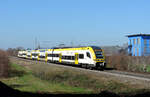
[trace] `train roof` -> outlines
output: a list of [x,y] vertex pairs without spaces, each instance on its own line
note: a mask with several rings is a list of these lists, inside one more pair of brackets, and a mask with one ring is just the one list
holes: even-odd
[[92,47],[94,49],[101,49],[101,47],[97,46],[89,46]]
[[65,49],[69,48],[67,49],[72,48],[81,48],[90,47],[94,49],[102,49],[98,46],[71,46],[73,47],[69,46],[71,47],[67,46],[69,47],[54,47],[51,49]]

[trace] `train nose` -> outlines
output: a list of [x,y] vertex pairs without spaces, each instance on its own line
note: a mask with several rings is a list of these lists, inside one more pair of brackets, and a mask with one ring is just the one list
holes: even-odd
[[93,61],[98,62],[104,62],[106,60],[102,59],[96,59]]
[[103,62],[97,62],[96,65],[96,67],[104,67],[105,63]]

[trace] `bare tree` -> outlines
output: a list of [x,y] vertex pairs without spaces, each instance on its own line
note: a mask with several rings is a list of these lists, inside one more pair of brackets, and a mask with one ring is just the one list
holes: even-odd
[[10,56],[17,56],[18,52],[18,51],[22,50],[26,50],[22,47],[19,47],[15,48],[8,48],[7,51]]

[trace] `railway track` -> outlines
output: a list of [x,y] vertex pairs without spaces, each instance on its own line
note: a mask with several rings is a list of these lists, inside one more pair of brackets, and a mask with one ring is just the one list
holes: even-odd
[[[124,79],[127,78],[127,79],[141,80],[142,81],[150,82],[150,74],[140,74],[140,73],[133,73],[133,72],[124,72],[124,71],[118,71],[118,70],[104,70],[104,71],[99,71],[99,70],[89,70],[89,69],[82,68],[80,67],[80,68],[76,66],[69,66],[64,64],[63,65],[62,64],[60,65],[60,64],[55,64],[55,63],[47,63],[42,61],[36,61],[36,62],[39,62],[40,64],[47,64],[52,66],[58,66],[58,67],[71,68],[71,69],[80,70],[80,71],[86,71],[87,72],[95,73],[95,74],[100,75],[100,74],[107,75],[107,76],[113,76],[116,77],[116,78],[119,77],[119,78],[124,78]],[[18,57],[11,57],[11,58],[15,58],[19,60],[26,61],[26,62],[32,62],[32,61],[35,62],[35,61],[32,60],[27,60],[27,59],[18,58]]]

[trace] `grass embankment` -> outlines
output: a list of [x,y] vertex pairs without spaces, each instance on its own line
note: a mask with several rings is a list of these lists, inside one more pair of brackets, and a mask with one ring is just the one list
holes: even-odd
[[32,92],[45,93],[58,93],[56,94],[63,93],[67,93],[72,94],[76,93],[80,94],[99,93],[102,91],[108,91],[113,92],[118,94],[127,93],[137,94],[137,91],[142,91],[140,90],[135,88],[126,83],[122,83],[117,81],[117,79],[115,80],[111,80],[109,79],[105,76],[98,76],[88,73],[71,69],[64,68],[55,66],[50,66],[47,64],[39,64],[41,63],[34,64],[34,61],[33,63],[20,61],[18,59],[20,65],[14,64],[11,65],[10,76],[9,78],[2,79],[3,82],[12,87],[16,89],[18,89],[22,91]]
[[91,91],[86,89],[76,87],[72,87],[67,85],[65,85],[61,83],[51,83],[45,80],[41,80],[40,78],[36,77],[33,75],[32,74],[31,70],[27,69],[22,66],[16,64],[12,64],[11,67],[12,67],[10,72],[10,76],[9,78],[1,79],[1,81],[15,89],[22,90],[20,91],[34,92],[43,93],[41,92],[46,93],[91,93]]
[[34,75],[40,78],[40,79],[49,81],[51,83],[60,83],[65,85],[69,85],[69,86],[85,88],[87,90],[91,90],[93,94],[94,93],[100,93],[102,91],[109,91],[117,93],[128,92],[135,90],[129,86],[129,85],[121,83],[117,81],[111,80],[109,80],[103,76],[104,77],[98,77],[92,74],[81,72],[64,68],[58,67],[53,67],[46,65],[48,64],[44,64],[41,66],[40,64],[36,64],[31,67],[32,70]]

